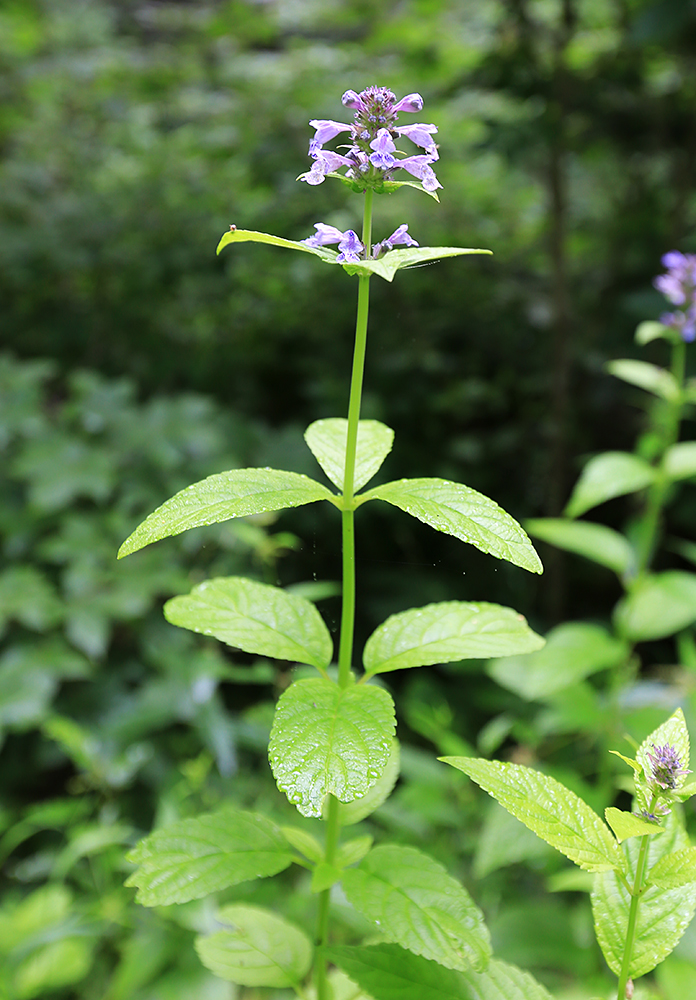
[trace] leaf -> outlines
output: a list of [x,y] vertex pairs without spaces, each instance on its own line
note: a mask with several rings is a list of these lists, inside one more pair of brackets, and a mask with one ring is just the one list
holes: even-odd
[[[635,942],[628,975],[634,979],[651,971],[675,948],[696,911],[696,882],[681,887],[667,890],[652,884],[641,894],[637,915]],[[624,955],[630,900],[629,894],[613,872],[606,872],[596,876],[591,898],[597,938],[609,967],[618,975]],[[674,809],[666,819],[664,834],[649,841],[647,870],[651,872],[660,860],[688,846],[688,839]],[[635,872],[641,841],[632,838],[625,845],[631,872]]]
[[186,488],[167,501],[145,519],[121,546],[117,558],[121,558],[167,536],[175,535],[191,528],[224,521],[232,518],[294,507],[320,500],[328,500],[335,503],[337,498],[326,487],[303,475],[279,470],[249,468],[232,470],[213,475]]
[[664,339],[670,342],[674,342],[674,334],[671,329],[656,321],[643,321],[638,326],[635,332],[635,342],[643,346],[656,339]]
[[320,817],[325,797],[332,793],[342,802],[350,802],[364,795],[383,773],[389,759],[395,726],[393,701],[386,691],[373,685],[364,685],[341,688],[333,682],[321,678],[297,680],[283,694],[277,704],[269,745],[269,757],[276,782],[303,816]]
[[670,479],[675,480],[690,478],[696,476],[696,441],[687,441],[677,443],[668,449],[663,458],[663,468],[666,474]]
[[624,452],[606,452],[591,459],[584,468],[564,512],[566,517],[573,518],[580,516],[588,510],[614,497],[639,491],[652,483],[656,475],[655,469],[639,456]]
[[370,815],[388,798],[399,776],[400,764],[400,749],[398,740],[394,737],[391,742],[389,758],[381,775],[364,796],[349,803],[338,802],[338,821],[341,826],[353,825]]
[[696,621],[696,574],[680,571],[668,571],[656,574],[649,574],[637,581],[633,588],[615,607],[614,620],[618,630],[630,640],[641,641],[662,638],[680,631]]
[[353,839],[342,844],[338,847],[336,855],[336,865],[340,867],[344,868],[357,863],[371,850],[373,839],[370,835],[365,835]]
[[482,551],[536,573],[542,572],[543,567],[528,537],[520,525],[491,499],[466,486],[441,479],[424,478],[399,480],[376,487],[357,498],[358,504],[374,499],[381,499],[401,509],[434,528],[474,545]]
[[391,282],[397,271],[404,268],[422,265],[431,262],[455,256],[478,254],[491,255],[492,251],[485,249],[446,247],[431,248],[427,247],[397,249],[390,251],[383,257],[376,260],[368,260],[362,261],[358,264],[343,264],[344,271],[352,275],[369,276],[375,274]]
[[367,675],[419,666],[456,661],[469,658],[482,658],[529,652],[543,645],[544,640],[530,629],[524,617],[511,609],[492,604],[451,601],[428,605],[422,608],[408,610],[391,616],[372,633],[365,646],[363,658]]
[[226,808],[217,812],[181,820],[154,832],[138,844],[128,855],[128,860],[139,865],[138,870],[129,876],[126,885],[139,887],[136,900],[146,906],[158,906],[186,902],[252,879],[271,876],[287,868],[292,863],[292,853],[282,833],[270,820],[259,814]]
[[[552,853],[552,849],[511,814],[496,802],[492,801],[489,808],[486,812],[480,834],[477,839],[473,863],[473,874],[478,880],[503,867],[524,861],[548,858]],[[573,867],[572,872],[576,873],[577,869]]]
[[633,550],[627,538],[611,528],[595,523],[570,520],[566,518],[540,518],[525,520],[524,526],[528,533],[534,537],[565,550],[585,557],[612,570],[620,576],[624,575],[631,567],[634,562]]
[[[305,432],[305,439],[312,453],[327,476],[339,489],[343,491],[346,444],[348,421],[343,418],[330,418],[312,422]],[[360,420],[358,426],[356,461],[354,479],[354,490],[359,490],[374,476],[391,450],[394,434],[392,429],[376,420]]]
[[606,370],[610,373],[628,383],[644,389],[665,400],[674,401],[678,399],[680,394],[679,386],[671,372],[652,364],[643,361],[631,359],[617,359],[606,364]]
[[283,826],[281,830],[288,842],[298,851],[311,861],[317,864],[324,859],[324,849],[316,838],[301,828],[287,826]]
[[535,833],[561,853],[587,871],[600,872],[612,869],[626,870],[625,856],[601,819],[584,801],[556,780],[531,768],[522,765],[470,758],[444,757],[440,759],[464,772]]
[[478,973],[472,970],[464,972],[448,969],[434,962],[404,950],[393,944],[379,944],[365,947],[335,946],[323,950],[328,959],[338,965],[368,994],[381,1000],[552,1000],[550,994],[527,973],[511,965],[495,959],[491,961],[486,971]]
[[236,904],[227,906],[217,912],[217,921],[230,927],[209,936],[198,936],[195,942],[196,950],[203,964],[220,978],[245,986],[291,987],[297,985],[306,975],[312,962],[312,945],[305,933],[282,917],[258,907]]
[[540,700],[549,698],[557,692],[574,685],[594,673],[617,665],[625,661],[629,652],[628,646],[608,633],[607,629],[587,623],[568,623],[555,627],[548,633],[544,647],[524,657],[514,656],[495,660],[486,665],[486,671],[497,683],[527,700]]
[[447,873],[444,867],[415,848],[384,844],[370,851],[358,867],[345,871],[342,878],[343,889],[350,903],[374,925],[383,938],[449,968],[463,970],[472,966],[479,970],[487,965],[491,953],[490,938],[481,913],[463,887]]
[[[376,185],[374,189],[375,194],[391,194],[406,186],[416,189],[429,196],[439,203],[439,198],[436,191],[429,191],[424,188],[421,182],[413,180],[407,181],[393,181],[382,180],[380,184]],[[364,186],[360,180],[355,180],[337,172],[329,172],[324,176],[338,180],[341,182],[356,194],[364,194]]]
[[690,846],[663,856],[649,872],[649,883],[663,889],[675,889],[696,882],[696,847]]
[[226,246],[236,242],[254,242],[263,243],[313,254],[328,263],[336,263],[338,251],[323,247],[316,248],[307,246],[304,242],[290,240],[257,231],[239,230],[235,229],[225,233],[221,238],[216,249],[218,255]]
[[640,818],[629,812],[623,811],[613,807],[607,807],[605,811],[605,818],[620,843],[632,837],[647,835],[653,835],[662,833],[663,828],[657,824]]
[[175,597],[164,605],[164,614],[169,623],[200,633],[213,636],[230,645],[254,654],[311,665],[323,670],[332,660],[333,646],[330,634],[316,608],[310,601],[276,587],[239,577],[229,577],[208,580],[194,588],[190,595]]

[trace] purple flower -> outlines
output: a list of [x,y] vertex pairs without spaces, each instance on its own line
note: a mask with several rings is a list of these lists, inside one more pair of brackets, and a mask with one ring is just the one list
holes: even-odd
[[646,754],[652,770],[652,777],[647,775],[649,782],[662,788],[671,790],[676,788],[678,779],[691,772],[682,766],[676,749],[670,744],[659,746],[652,744],[653,754],[648,750]]
[[423,100],[420,94],[414,93],[401,99],[394,107],[394,111],[399,112],[399,111],[418,112],[422,110],[423,106]]
[[393,167],[398,162],[392,154],[396,149],[395,145],[388,130],[385,128],[379,130],[375,139],[369,145],[374,151],[369,157],[370,162],[379,169],[386,171]]
[[317,130],[311,142],[320,146],[325,142],[328,141],[344,131],[351,131],[352,125],[329,120],[312,120],[308,123]]
[[373,245],[373,258],[377,258],[383,253],[393,249],[394,245],[420,246],[407,232],[408,228],[407,224],[401,224],[392,235],[380,243]]
[[394,129],[401,136],[405,136],[417,145],[422,147],[433,157],[437,158],[437,147],[430,135],[438,131],[436,125],[416,124],[399,126]]
[[314,226],[316,234],[304,240],[300,241],[309,247],[316,248],[334,243],[338,243],[339,254],[335,260],[339,263],[360,263],[360,254],[365,250],[363,245],[353,230],[342,232],[335,227],[323,223],[319,223]]
[[442,187],[429,164],[434,161],[433,157],[421,154],[399,161],[399,166],[420,180],[425,190],[431,192]]
[[353,166],[353,160],[334,152],[319,149],[311,154],[314,158],[314,162],[309,172],[302,174],[298,179],[304,181],[313,186],[323,183],[326,174],[334,171],[340,166]]
[[685,342],[693,342],[696,338],[696,255],[672,251],[662,256],[662,263],[668,272],[655,278],[653,284],[673,305],[687,307],[686,309],[663,314],[660,318],[660,322],[678,332]]

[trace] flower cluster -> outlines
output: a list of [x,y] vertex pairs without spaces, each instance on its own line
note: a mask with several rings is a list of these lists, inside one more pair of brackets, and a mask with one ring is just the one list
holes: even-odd
[[652,744],[652,752],[648,751],[646,755],[651,766],[652,774],[648,779],[651,784],[665,790],[672,790],[676,788],[679,779],[692,772],[682,766],[677,750],[670,744],[659,746]]
[[654,279],[654,285],[673,305],[685,307],[670,313],[663,314],[659,321],[677,331],[686,343],[696,340],[696,255],[672,251],[662,256],[662,263],[668,272]]
[[[336,259],[336,263],[359,263],[365,249],[364,245],[353,230],[343,232],[332,226],[322,223],[317,223],[314,227],[317,232],[312,236],[304,240],[300,241],[310,247],[315,248],[336,243],[340,252]],[[416,246],[420,245],[407,233],[408,228],[407,224],[401,224],[389,238],[372,247],[372,259],[376,259],[395,245]]]
[[[326,175],[347,166],[345,176],[372,188],[379,187],[384,180],[392,180],[396,170],[404,170],[419,180],[426,191],[433,192],[441,186],[431,166],[438,158],[437,146],[432,138],[438,127],[431,124],[396,125],[399,112],[420,112],[424,102],[419,94],[410,94],[397,102],[394,94],[387,88],[372,86],[359,93],[349,90],[342,97],[342,105],[355,111],[353,124],[326,120],[312,120],[309,124],[315,128],[315,135],[309,144],[309,154],[314,161],[310,170],[298,178],[313,186],[322,183]],[[343,132],[351,133],[345,155],[323,149],[324,144]],[[406,137],[426,151],[422,154],[406,156],[396,148],[395,139]]]

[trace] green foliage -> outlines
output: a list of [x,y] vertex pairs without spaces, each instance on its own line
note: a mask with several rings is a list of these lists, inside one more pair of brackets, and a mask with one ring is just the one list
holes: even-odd
[[[330,481],[342,491],[344,485],[343,480],[348,424],[344,418],[331,418],[313,422],[305,431],[305,441]],[[378,421],[370,420],[360,420],[358,424],[354,487],[358,491],[374,476],[391,450],[394,436],[393,430]]]

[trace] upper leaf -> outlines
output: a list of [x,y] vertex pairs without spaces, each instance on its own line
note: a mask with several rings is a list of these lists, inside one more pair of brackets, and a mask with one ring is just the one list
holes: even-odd
[[360,798],[347,803],[342,802],[338,803],[338,821],[341,826],[348,826],[359,822],[371,814],[384,803],[389,796],[399,776],[400,768],[400,747],[397,738],[392,738],[389,758],[381,775],[365,794]]
[[696,620],[696,574],[675,570],[654,574],[649,574],[639,580],[631,590],[617,605],[614,611],[614,619],[617,626],[625,636],[635,641],[642,641],[666,637],[684,629]]
[[639,456],[624,452],[606,452],[591,459],[584,468],[564,512],[567,517],[575,518],[590,509],[612,498],[641,490],[654,481],[656,474],[655,469]]
[[444,867],[415,848],[387,845],[374,848],[356,868],[345,871],[342,877],[343,888],[350,903],[373,924],[384,938],[449,968],[464,970],[472,966],[480,970],[487,965],[491,952],[490,939],[480,911],[464,888],[446,872]]
[[419,265],[449,257],[464,255],[480,254],[491,255],[492,251],[485,249],[462,248],[452,247],[420,247],[404,249],[394,249],[376,260],[366,260],[359,263],[343,264],[344,271],[353,275],[368,276],[375,274],[391,282],[398,270]]
[[444,757],[440,759],[463,771],[541,838],[582,868],[596,873],[613,869],[625,870],[627,860],[606,825],[585,802],[555,779],[523,765],[471,758]]
[[696,441],[685,441],[677,443],[668,449],[663,458],[663,468],[669,478],[675,480],[690,478],[696,476]]
[[674,342],[675,338],[675,334],[672,328],[666,326],[656,321],[643,321],[637,327],[635,333],[635,339],[638,344],[645,345],[655,339],[664,339],[670,342]]
[[279,470],[250,468],[233,470],[213,475],[186,488],[167,501],[145,519],[121,546],[117,558],[121,558],[153,542],[191,528],[223,521],[231,518],[295,507],[320,500],[336,501],[336,497],[325,486],[301,474]]
[[614,807],[607,807],[605,811],[605,818],[620,843],[632,837],[648,835],[654,835],[662,833],[663,828],[654,822],[650,822],[630,813]]
[[295,241],[260,232],[234,229],[226,233],[221,237],[216,250],[217,255],[230,243],[247,241],[264,243],[313,254],[328,263],[336,263],[335,259],[338,255],[338,251],[323,247],[316,248],[311,247],[300,241]]
[[[313,422],[305,432],[305,439],[314,456],[328,477],[339,489],[343,490],[348,421],[344,418],[329,418]],[[354,478],[354,490],[358,490],[368,482],[378,470],[391,449],[394,437],[393,430],[381,422],[374,420],[360,420],[358,426],[356,458]]]
[[551,995],[530,974],[499,960],[492,960],[484,972],[453,970],[389,943],[361,947],[333,946],[324,950],[328,959],[344,970],[366,993],[381,1000],[552,1000]]
[[128,860],[139,865],[138,870],[129,876],[126,885],[138,887],[137,901],[148,906],[159,906],[187,902],[251,879],[273,875],[287,868],[292,861],[292,853],[282,833],[270,820],[259,814],[226,808],[216,812],[182,820],[154,832],[138,844],[128,855]]
[[330,634],[315,606],[305,598],[287,592],[279,588],[240,577],[210,579],[194,588],[191,594],[175,597],[164,605],[164,615],[170,623],[202,634],[214,636],[227,644],[258,655],[307,664],[323,669],[332,661],[333,645]]
[[393,701],[386,691],[373,685],[362,685],[343,688],[326,679],[303,679],[295,682],[284,692],[277,704],[269,745],[271,766],[278,786],[305,816],[320,817],[325,796],[331,793],[342,802],[350,802],[364,795],[381,775],[389,760],[395,726]]
[[634,554],[630,543],[624,535],[604,525],[583,521],[576,521],[565,518],[540,518],[526,520],[523,525],[530,535],[560,548],[583,556],[612,570],[621,577],[631,568],[634,561]]
[[483,658],[530,652],[541,647],[545,641],[528,627],[525,617],[510,609],[495,604],[451,601],[408,610],[391,616],[372,633],[365,646],[363,657],[366,673],[372,674],[419,666],[456,661],[468,658]]
[[631,359],[618,359],[607,363],[606,368],[610,373],[627,382],[651,392],[661,398],[672,401],[678,399],[680,391],[675,378],[670,372],[655,365],[643,361]]
[[199,936],[195,942],[196,950],[203,964],[220,978],[245,986],[296,987],[309,971],[312,959],[312,944],[304,932],[276,914],[255,906],[236,904],[223,907],[216,915],[217,922],[229,927],[208,936]]
[[482,551],[536,573],[543,572],[541,562],[528,537],[520,525],[491,499],[466,486],[441,479],[422,478],[395,481],[374,488],[356,498],[358,505],[372,499],[381,499],[398,507],[434,528],[474,545]]

